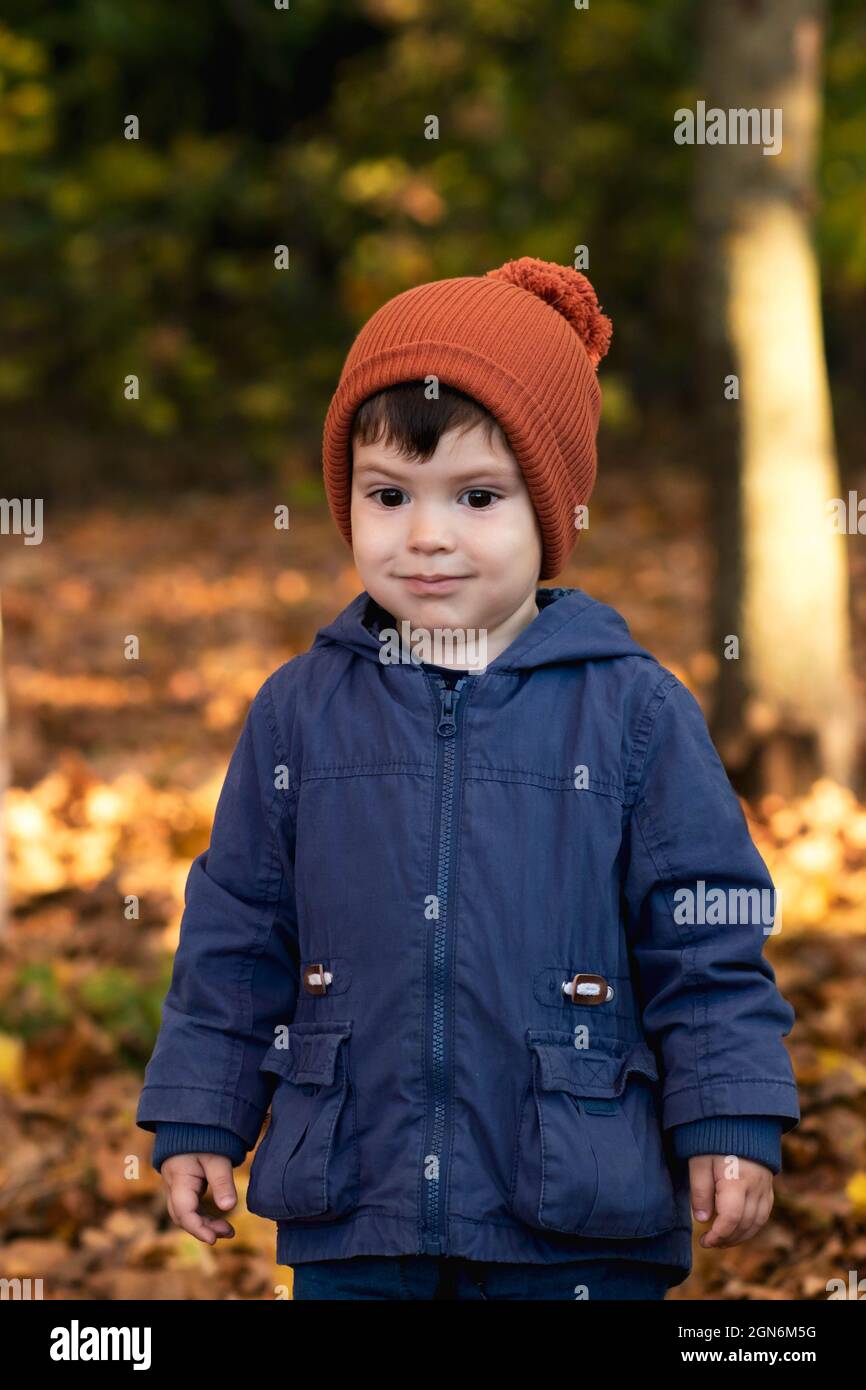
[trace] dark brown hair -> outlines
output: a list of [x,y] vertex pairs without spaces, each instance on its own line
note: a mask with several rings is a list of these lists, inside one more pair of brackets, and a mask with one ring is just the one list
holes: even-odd
[[365,400],[358,409],[353,420],[351,439],[363,444],[388,443],[409,459],[426,460],[433,454],[441,437],[454,428],[466,432],[478,424],[483,424],[488,444],[497,430],[507,447],[507,441],[496,418],[472,397],[440,382],[438,399],[429,399],[425,394],[425,381],[400,382],[383,390]]

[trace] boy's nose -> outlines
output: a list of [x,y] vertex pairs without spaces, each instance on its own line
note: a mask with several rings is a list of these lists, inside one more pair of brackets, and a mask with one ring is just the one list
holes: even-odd
[[453,529],[445,508],[436,503],[414,503],[407,538],[407,546],[412,547],[436,549],[453,545]]

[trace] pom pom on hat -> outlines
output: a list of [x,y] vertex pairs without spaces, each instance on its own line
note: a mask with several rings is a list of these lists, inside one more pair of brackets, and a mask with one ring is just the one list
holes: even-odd
[[526,256],[507,262],[497,269],[486,272],[489,277],[510,282],[534,294],[552,306],[572,325],[585,347],[593,368],[597,370],[601,359],[607,354],[612,334],[612,322],[600,309],[595,290],[587,277],[573,268],[531,257]]

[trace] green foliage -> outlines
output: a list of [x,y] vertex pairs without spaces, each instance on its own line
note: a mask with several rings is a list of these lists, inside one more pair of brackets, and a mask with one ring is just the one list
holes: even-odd
[[[198,477],[208,482],[215,436],[280,472],[281,451],[304,449],[316,469],[322,420],[347,347],[362,322],[386,297],[422,280],[479,272],[524,253],[570,263],[579,244],[590,247],[588,272],[615,327],[608,367],[622,376],[611,428],[692,370],[692,166],[672,140],[673,111],[698,97],[696,13],[687,0],[605,0],[582,12],[564,0],[321,0],[280,12],[267,4],[104,0],[12,0],[0,29],[0,171],[9,204],[0,235],[0,263],[7,286],[0,337],[0,401],[20,419],[49,410],[56,431],[83,429],[111,456],[112,441],[202,441]],[[856,0],[836,0],[830,9],[819,241],[828,290],[866,285],[866,18]],[[275,247],[289,249],[289,269],[275,268]],[[139,139],[124,138],[131,115],[139,119]],[[438,139],[424,138],[431,115],[439,122]],[[124,390],[130,376],[138,377],[138,399]]]
[[114,1041],[119,1063],[141,1065],[151,1054],[159,1026],[163,1001],[170,983],[172,961],[166,957],[157,978],[143,979],[139,973],[113,966],[93,970],[76,985],[65,983],[52,963],[25,964],[16,971],[7,994],[0,999],[0,1032],[16,1036],[27,1042],[35,1041],[45,1034],[70,1029],[78,1016],[87,1015]]
[[70,1021],[73,1009],[72,1003],[58,980],[54,967],[48,963],[23,965],[16,973],[9,994],[0,1000],[0,1032],[21,1036],[26,1042],[53,1028],[67,1025]]
[[152,984],[143,984],[137,973],[116,967],[105,967],[93,971],[82,983],[79,990],[78,1003],[117,1043],[120,1052],[126,1057],[146,1057],[152,1048],[159,1025],[161,1002],[170,979],[164,977],[158,981],[158,989]]

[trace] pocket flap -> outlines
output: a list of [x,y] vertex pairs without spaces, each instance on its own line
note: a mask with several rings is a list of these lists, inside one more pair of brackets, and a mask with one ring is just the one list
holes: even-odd
[[572,1035],[554,1033],[550,1030],[527,1030],[527,1043],[538,1059],[540,1084],[544,1090],[563,1090],[577,1096],[617,1097],[622,1093],[629,1073],[636,1070],[656,1082],[659,1078],[656,1060],[651,1050],[645,1042],[626,1043],[614,1038],[599,1040],[590,1048],[576,1049]]
[[326,1085],[333,1085],[339,1046],[351,1035],[351,1023],[330,1022],[326,1023],[294,1024],[288,1027],[285,1047],[275,1043],[267,1050],[258,1070],[273,1072],[285,1079],[298,1084],[308,1083]]

